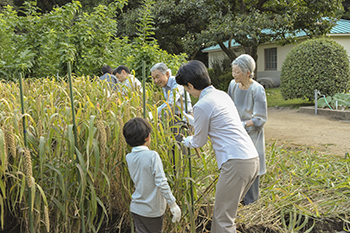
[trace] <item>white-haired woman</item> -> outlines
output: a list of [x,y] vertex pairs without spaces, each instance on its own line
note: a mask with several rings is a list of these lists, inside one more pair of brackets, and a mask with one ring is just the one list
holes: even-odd
[[234,102],[236,106],[243,125],[254,143],[259,155],[260,163],[260,167],[258,176],[243,199],[244,204],[247,205],[259,199],[259,184],[260,176],[266,173],[265,149],[264,126],[267,119],[267,104],[265,91],[264,87],[254,80],[253,79],[256,65],[254,60],[249,54],[242,54],[232,62],[232,75],[234,79],[230,83],[228,89],[228,93]]

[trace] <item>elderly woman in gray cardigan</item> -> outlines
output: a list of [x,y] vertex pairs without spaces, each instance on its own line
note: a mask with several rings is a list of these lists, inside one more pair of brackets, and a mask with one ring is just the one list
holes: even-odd
[[264,126],[267,119],[267,102],[264,87],[254,80],[253,81],[254,72],[256,65],[254,60],[249,54],[242,54],[232,62],[232,75],[234,78],[230,83],[228,89],[228,93],[234,102],[236,106],[243,125],[251,138],[258,152],[260,161],[260,168],[258,176],[243,199],[244,204],[247,205],[259,199],[259,184],[260,176],[266,173],[265,149]]

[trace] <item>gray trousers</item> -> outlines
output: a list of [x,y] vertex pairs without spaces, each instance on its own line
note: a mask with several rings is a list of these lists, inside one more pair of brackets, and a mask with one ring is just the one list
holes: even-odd
[[236,220],[238,205],[254,181],[258,174],[259,168],[259,157],[247,160],[237,159],[232,159],[222,164],[220,174],[216,188],[216,194],[211,227],[211,233],[235,233],[236,229],[235,218]]
[[259,186],[260,176],[257,176],[255,180],[251,186],[243,199],[244,204],[247,205],[252,203],[258,200],[259,198]]
[[135,213],[131,213],[133,218],[136,230],[137,233],[161,233],[164,231],[162,230],[163,226],[164,214],[162,216],[153,218],[148,217],[144,217],[136,214]]

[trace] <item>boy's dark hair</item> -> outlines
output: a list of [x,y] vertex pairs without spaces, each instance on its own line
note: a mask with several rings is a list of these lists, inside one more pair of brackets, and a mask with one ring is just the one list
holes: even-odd
[[200,90],[202,90],[207,87],[211,85],[211,80],[208,73],[207,69],[204,64],[200,61],[196,60],[192,60],[187,63],[181,66],[177,72],[176,76],[175,77],[178,84],[187,86],[188,83],[191,83],[195,89]]
[[113,72],[113,69],[108,65],[104,65],[101,70],[103,74],[109,73],[110,74],[114,73]]
[[147,138],[152,130],[152,127],[148,121],[144,119],[139,117],[135,117],[130,120],[124,125],[123,130],[123,134],[128,145],[132,147],[143,145],[146,141],[145,139]]
[[127,66],[123,65],[121,65],[117,67],[113,72],[114,76],[117,72],[119,74],[123,71],[121,70],[126,70],[124,71],[128,74],[130,74],[130,70]]

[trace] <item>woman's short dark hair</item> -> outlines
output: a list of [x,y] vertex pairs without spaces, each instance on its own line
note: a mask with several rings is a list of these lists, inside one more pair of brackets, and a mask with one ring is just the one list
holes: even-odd
[[123,134],[128,145],[132,147],[143,145],[146,141],[145,139],[147,138],[152,130],[152,127],[148,121],[142,118],[138,117],[134,118],[133,118],[126,123],[123,128]]
[[116,73],[121,74],[122,70],[125,70],[126,73],[129,74],[131,73],[129,68],[128,67],[124,65],[121,65],[117,67],[113,72],[114,76]]
[[188,83],[191,83],[195,89],[200,90],[202,90],[207,87],[211,85],[211,80],[208,73],[207,69],[204,64],[200,61],[196,60],[192,60],[187,63],[181,66],[177,72],[176,76],[175,77],[178,84],[187,86]]
[[101,71],[103,74],[107,73],[112,74],[113,73],[113,69],[108,65],[104,65],[101,70]]

